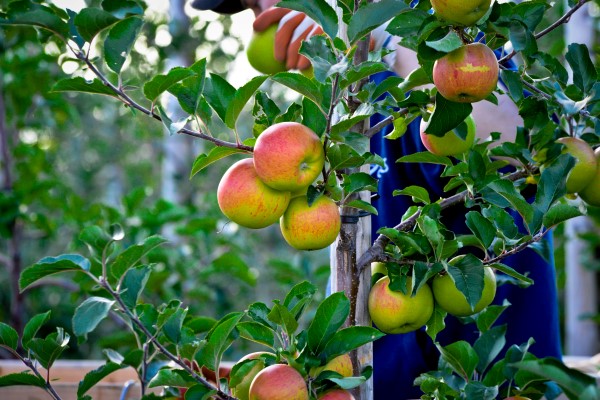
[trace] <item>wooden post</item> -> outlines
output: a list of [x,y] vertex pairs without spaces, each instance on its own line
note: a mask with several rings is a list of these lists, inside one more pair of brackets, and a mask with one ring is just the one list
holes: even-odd
[[[367,303],[370,286],[370,268],[365,268],[361,275],[357,267],[357,261],[360,257],[371,245],[371,222],[369,217],[360,218],[357,208],[341,207],[342,223],[340,234],[331,248],[331,284],[332,292],[344,291],[352,304],[348,326],[371,326],[371,322],[367,307]],[[373,344],[367,344],[351,354],[355,376],[366,366],[373,366]],[[373,384],[371,379],[355,391],[354,395],[357,400],[373,400]],[[369,36],[358,45],[354,60],[354,64],[359,64],[367,60],[369,48]],[[352,130],[356,132],[364,132],[370,127],[367,119],[364,123],[357,124]],[[371,193],[362,193],[353,196],[350,200],[359,198],[365,201],[369,201]],[[340,24],[339,36],[347,42],[346,26]],[[356,110],[361,103],[350,98],[350,112]],[[353,93],[357,93],[364,82],[359,82],[356,87],[352,88]],[[360,171],[358,169],[348,169],[343,172],[349,174]],[[364,171],[368,173],[368,167]]]

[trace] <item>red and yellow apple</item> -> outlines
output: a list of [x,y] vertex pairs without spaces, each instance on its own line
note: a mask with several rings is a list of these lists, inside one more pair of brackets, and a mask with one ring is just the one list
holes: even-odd
[[280,221],[280,227],[283,237],[289,245],[299,250],[315,250],[325,248],[335,241],[339,233],[341,226],[341,220],[338,207],[332,199],[323,195],[319,197],[309,206],[307,197],[303,195],[292,198]]
[[[472,315],[479,312],[489,305],[494,299],[496,292],[496,278],[493,270],[489,267],[483,267],[484,271],[484,280],[483,291],[480,299],[472,310],[465,296],[456,286],[454,281],[448,273],[439,274],[435,276],[432,282],[432,289],[435,300],[441,308],[450,314],[455,316],[464,317]],[[449,262],[452,264],[464,256],[459,256]]]
[[488,47],[481,43],[473,43],[461,47],[449,53],[435,61],[433,69],[433,81],[440,94],[445,98],[451,101],[463,103],[472,103],[485,99],[497,86],[499,68],[495,53]]
[[343,389],[332,389],[318,396],[318,400],[355,400],[354,396],[348,391]]
[[575,164],[569,173],[566,180],[566,185],[567,193],[576,193],[583,189],[589,184],[596,174],[598,164],[595,156],[594,151],[590,145],[582,139],[573,137],[563,137],[556,141],[566,146],[562,153],[567,153],[573,156],[576,160]]
[[320,138],[309,128],[299,123],[293,122],[282,122],[271,126],[260,134],[254,146],[254,164],[258,175],[264,183],[276,190],[295,192],[307,187],[314,182],[321,172],[324,165],[325,159],[323,148]]
[[290,197],[290,192],[280,191],[273,189],[262,182],[255,171],[253,160],[249,158],[234,163],[223,176],[218,186],[217,193],[218,204],[224,215],[234,222],[244,227],[257,229],[266,227],[278,221],[285,211],[289,203]]
[[353,376],[353,368],[351,359],[348,354],[344,354],[334,358],[327,363],[323,366],[319,367],[311,368],[310,373],[311,377],[317,377],[321,372],[326,371],[332,371],[336,372],[345,377],[349,377]]
[[283,364],[276,364],[267,367],[260,371],[254,378],[250,386],[249,395],[249,400],[309,400],[309,395],[306,383],[301,374],[291,366]]
[[595,150],[595,155],[598,165],[594,176],[591,180],[583,189],[578,192],[578,195],[588,204],[594,206],[600,206],[600,147]]
[[[448,132],[443,136],[437,136],[427,133],[429,121],[422,120],[420,127],[420,137],[423,144],[427,150],[433,154],[444,156],[456,156],[465,152],[471,148],[474,142],[476,135],[476,129],[475,122],[471,114],[458,127]],[[465,140],[458,135],[459,132],[465,136]]]
[[431,5],[435,12],[434,15],[438,18],[457,25],[465,26],[469,26],[474,24],[486,14],[491,5],[491,0],[431,0]]
[[253,352],[241,358],[237,363],[240,363],[246,360],[252,360],[257,359],[259,360],[250,370],[244,377],[241,382],[231,389],[232,395],[240,400],[249,400],[249,392],[251,384],[254,378],[261,370],[265,368],[265,362],[260,357],[261,355],[266,354],[273,354],[268,352]]
[[247,57],[250,65],[258,71],[264,74],[273,74],[279,72],[286,71],[285,61],[279,61],[274,57],[275,41],[275,37],[278,27],[277,23],[269,27],[265,30],[261,32],[254,32],[252,37],[248,44],[246,51]]
[[394,334],[405,333],[416,330],[425,325],[433,313],[434,305],[433,295],[429,286],[425,284],[411,298],[412,283],[412,278],[407,278],[407,295],[400,292],[392,291],[389,287],[390,280],[387,275],[377,281],[373,286],[370,291],[368,299],[368,309],[372,320],[378,329],[385,333]]

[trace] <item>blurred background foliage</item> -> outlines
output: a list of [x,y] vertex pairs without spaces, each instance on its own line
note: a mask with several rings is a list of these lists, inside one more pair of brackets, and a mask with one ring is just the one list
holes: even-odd
[[[112,99],[82,94],[50,93],[52,85],[74,71],[81,76],[88,74],[56,40],[41,31],[12,27],[0,30],[0,130],[2,134],[0,212],[0,320],[18,328],[33,315],[53,308],[49,332],[55,326],[70,327],[74,308],[84,297],[79,285],[63,278],[47,281],[19,296],[13,291],[19,270],[46,256],[67,253],[87,254],[87,249],[78,236],[84,228],[96,225],[104,229],[115,223],[122,224],[126,237],[120,244],[125,247],[153,234],[165,235],[171,243],[152,252],[147,262],[154,265],[154,271],[144,293],[145,301],[156,305],[180,298],[191,314],[217,318],[231,311],[245,309],[251,302],[281,298],[294,284],[307,279],[322,289],[323,296],[329,271],[328,251],[298,252],[286,245],[276,227],[253,231],[229,223],[219,211],[216,200],[216,188],[222,174],[232,161],[216,163],[189,179],[193,156],[201,153],[203,144],[197,139],[169,137],[160,123],[130,110]],[[148,19],[128,61],[124,82],[133,98],[143,98],[141,87],[151,75],[169,70],[174,60],[189,63],[207,57],[209,70],[239,86],[255,73],[244,60],[244,32],[235,20],[208,12],[194,13],[182,0],[157,2],[147,12]],[[68,358],[101,358],[101,347],[119,349],[132,339],[115,319],[102,323],[85,344],[72,343]],[[190,151],[183,163],[188,168],[174,177],[165,175],[165,142],[180,139]],[[542,39],[540,46],[556,56],[563,54],[567,44],[561,27]],[[556,258],[560,290],[565,284],[564,249],[566,238],[561,227],[555,236]],[[282,108],[292,101],[282,89],[275,85],[267,90]],[[586,235],[592,260],[600,251],[600,240],[597,234]],[[251,135],[252,123],[249,112],[243,114],[238,128],[242,135]],[[564,4],[558,1],[548,17],[551,22],[564,13]],[[594,31],[598,31],[599,8],[594,2],[589,9],[594,21]],[[173,5],[185,11],[187,20],[172,18]],[[164,191],[174,185],[179,193],[175,197]],[[600,210],[590,210],[594,220],[600,222]],[[600,270],[600,262],[594,260],[587,267]],[[234,349],[233,359],[248,349]],[[88,6],[100,4],[99,0],[85,2]],[[10,1],[0,0],[3,8]]]

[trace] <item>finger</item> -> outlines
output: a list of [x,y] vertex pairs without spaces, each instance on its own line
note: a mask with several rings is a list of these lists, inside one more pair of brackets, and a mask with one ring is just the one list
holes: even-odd
[[288,69],[293,69],[297,67],[298,60],[300,56],[299,51],[300,47],[302,43],[313,31],[316,25],[311,19],[305,18],[299,26],[295,30],[287,50],[286,65]]
[[291,11],[290,9],[273,7],[264,11],[257,16],[253,23],[253,27],[254,31],[261,32],[265,30],[270,26],[277,23],[287,14]]
[[287,51],[295,30],[298,26],[304,20],[305,16],[303,13],[290,13],[281,19],[275,38],[274,58],[281,62],[286,61]]

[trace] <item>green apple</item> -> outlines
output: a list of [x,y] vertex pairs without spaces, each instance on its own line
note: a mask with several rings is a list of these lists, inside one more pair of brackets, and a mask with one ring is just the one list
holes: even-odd
[[[447,132],[444,136],[437,136],[427,133],[429,121],[422,120],[420,127],[420,137],[423,144],[427,149],[431,153],[442,156],[456,156],[466,152],[472,147],[476,136],[476,128],[474,118],[470,114],[460,125],[451,131]],[[464,140],[459,133],[466,138]]]
[[283,122],[272,125],[260,134],[256,141],[254,148],[254,164],[258,175],[264,183],[276,190],[296,192],[306,188],[313,183],[322,171],[325,160],[323,146],[319,137],[309,128],[299,123],[293,122]]
[[354,396],[348,391],[343,389],[332,389],[322,394],[317,397],[318,400],[355,400]]
[[261,32],[254,32],[252,37],[247,47],[246,52],[248,60],[252,67],[258,71],[265,74],[273,74],[278,72],[287,71],[285,61],[280,61],[276,60],[274,55],[275,43],[275,35],[277,31],[278,25],[274,24]]
[[332,371],[336,372],[345,377],[349,377],[353,376],[353,368],[351,359],[349,354],[344,354],[334,358],[324,365],[325,366],[311,368],[309,375],[316,378],[321,372],[326,371]]
[[[480,299],[472,310],[471,307],[463,293],[458,290],[452,277],[447,273],[435,275],[432,284],[433,296],[440,307],[451,315],[462,317],[469,316],[479,312],[489,305],[494,299],[496,292],[496,278],[493,270],[489,267],[484,267],[484,282],[483,291]],[[452,264],[464,256],[459,256],[449,262]]]
[[246,360],[252,360],[257,359],[258,361],[247,373],[239,384],[231,388],[232,395],[240,400],[249,400],[249,394],[250,386],[254,378],[261,370],[265,368],[265,364],[264,360],[259,357],[262,355],[269,355],[276,356],[272,353],[266,352],[255,352],[246,355],[237,362],[240,363]]
[[474,24],[486,14],[491,5],[491,0],[431,0],[431,5],[435,12],[434,15],[440,19],[458,25],[465,26],[469,26]]
[[371,275],[375,277],[376,274],[387,275],[387,267],[386,263],[382,262],[374,262],[372,263],[371,264]]
[[567,193],[576,193],[583,189],[589,184],[596,174],[598,164],[595,156],[594,151],[590,145],[582,139],[573,137],[563,137],[556,141],[566,146],[563,152],[571,155],[576,159],[576,163],[569,173],[566,180],[566,185]]
[[249,395],[249,400],[309,400],[309,395],[306,383],[301,374],[291,366],[283,364],[276,364],[267,367],[260,371],[254,378],[250,386]]
[[217,197],[219,206],[224,215],[234,222],[244,227],[256,229],[265,227],[277,222],[288,206],[290,199],[290,192],[276,190],[264,184],[257,175],[252,158],[247,158],[234,163],[225,173],[219,183],[217,190]]
[[452,102],[471,103],[485,99],[497,86],[499,67],[495,54],[490,48],[479,42],[462,46],[435,61],[433,69],[433,82],[441,95]]
[[325,248],[335,241],[339,233],[341,226],[341,220],[338,207],[332,199],[324,195],[319,197],[309,206],[307,196],[301,195],[291,199],[289,205],[280,219],[280,227],[283,237],[290,246],[300,250],[315,250]]
[[588,204],[594,206],[600,206],[600,147],[595,150],[595,155],[598,165],[594,176],[591,180],[583,189],[578,192],[578,195]]
[[407,294],[390,290],[389,287],[390,280],[387,275],[376,282],[371,288],[368,299],[368,309],[372,320],[378,329],[385,333],[394,334],[405,333],[416,330],[425,325],[433,313],[434,305],[433,296],[429,285],[424,285],[419,289],[415,295],[411,297],[412,283],[412,277],[407,278]]

